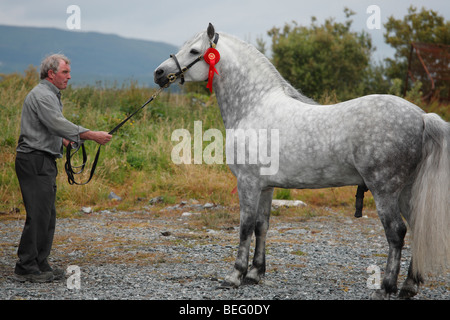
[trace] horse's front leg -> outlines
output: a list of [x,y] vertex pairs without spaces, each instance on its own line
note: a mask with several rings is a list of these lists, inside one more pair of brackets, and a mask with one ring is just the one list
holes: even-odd
[[249,252],[252,236],[255,230],[257,211],[257,209],[261,192],[260,188],[256,180],[247,177],[238,180],[238,189],[240,205],[240,241],[237,256],[233,271],[226,277],[222,287],[236,287],[240,286],[242,279],[247,273],[249,256]]
[[245,282],[253,284],[257,284],[266,271],[266,265],[265,252],[267,232],[269,227],[269,223],[271,208],[273,193],[273,188],[269,188],[262,191],[260,196],[257,213],[255,231],[255,236],[256,240],[255,251],[253,260],[252,267],[245,277]]

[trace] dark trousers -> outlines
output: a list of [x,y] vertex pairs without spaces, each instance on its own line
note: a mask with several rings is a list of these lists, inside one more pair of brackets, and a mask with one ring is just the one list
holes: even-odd
[[55,160],[51,156],[40,153],[22,153],[18,152],[16,157],[15,166],[16,172],[19,182],[26,211],[26,219],[17,253],[19,258],[15,268],[15,273],[23,275],[25,274],[52,271],[47,261],[52,245],[56,221],[56,208],[55,210],[57,168]]

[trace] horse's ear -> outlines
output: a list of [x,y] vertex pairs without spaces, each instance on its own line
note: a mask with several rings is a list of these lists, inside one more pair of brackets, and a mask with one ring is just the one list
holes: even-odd
[[210,40],[212,40],[214,38],[215,32],[214,26],[210,23],[209,24],[209,25],[207,29],[207,34]]

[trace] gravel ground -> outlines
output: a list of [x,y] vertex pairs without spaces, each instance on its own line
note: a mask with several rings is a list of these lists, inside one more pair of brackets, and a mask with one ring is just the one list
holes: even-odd
[[[283,218],[279,216],[272,216],[267,245],[267,272],[261,283],[257,285],[244,285],[235,289],[221,289],[220,285],[226,275],[232,268],[238,245],[238,227],[231,227],[210,229],[199,226],[199,216],[213,214],[211,210],[203,210],[200,214],[182,215],[185,210],[170,208],[170,215],[163,214],[167,208],[144,207],[141,211],[127,212],[105,210],[83,215],[76,218],[60,218],[57,222],[57,228],[50,262],[55,266],[65,270],[70,266],[79,266],[79,274],[72,273],[59,281],[41,284],[16,282],[12,278],[17,248],[24,222],[22,217],[0,220],[1,237],[0,242],[1,257],[0,264],[0,300],[190,300],[367,300],[372,291],[367,284],[369,265],[378,266],[383,274],[387,251],[387,244],[381,224],[377,218],[365,216],[359,219],[332,212],[327,216]],[[428,280],[414,300],[449,300],[450,278],[447,274]],[[409,259],[408,240],[403,254],[399,286],[405,278]],[[79,289],[73,287],[78,283],[71,281],[79,275]]]

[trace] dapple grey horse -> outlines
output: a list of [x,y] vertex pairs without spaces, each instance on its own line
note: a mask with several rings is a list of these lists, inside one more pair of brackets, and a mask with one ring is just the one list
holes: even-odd
[[[216,32],[210,23],[206,32],[201,32],[184,44],[178,53],[162,63],[154,72],[155,82],[161,86],[167,86],[183,77],[182,81],[211,81],[226,129],[277,130],[278,141],[268,141],[268,145],[277,143],[279,169],[271,174],[262,174],[261,169],[268,164],[261,161],[254,163],[227,163],[237,179],[240,205],[240,243],[233,271],[225,277],[224,286],[239,286],[243,280],[258,283],[265,272],[265,246],[274,187],[302,189],[352,186],[367,187],[373,195],[379,217],[384,227],[389,247],[387,262],[381,288],[372,294],[372,298],[389,298],[391,294],[396,294],[401,254],[407,229],[404,218],[412,231],[412,256],[407,277],[400,291],[399,297],[409,298],[417,294],[419,285],[429,272],[445,272],[450,264],[450,170],[449,157],[450,125],[435,114],[427,114],[417,106],[399,97],[388,95],[371,95],[332,105],[319,105],[296,90],[284,80],[267,58],[252,46],[230,35]],[[212,46],[221,54],[215,65],[217,72],[211,80],[210,66],[201,56]],[[248,271],[249,247],[254,233],[256,242],[252,267]]]

